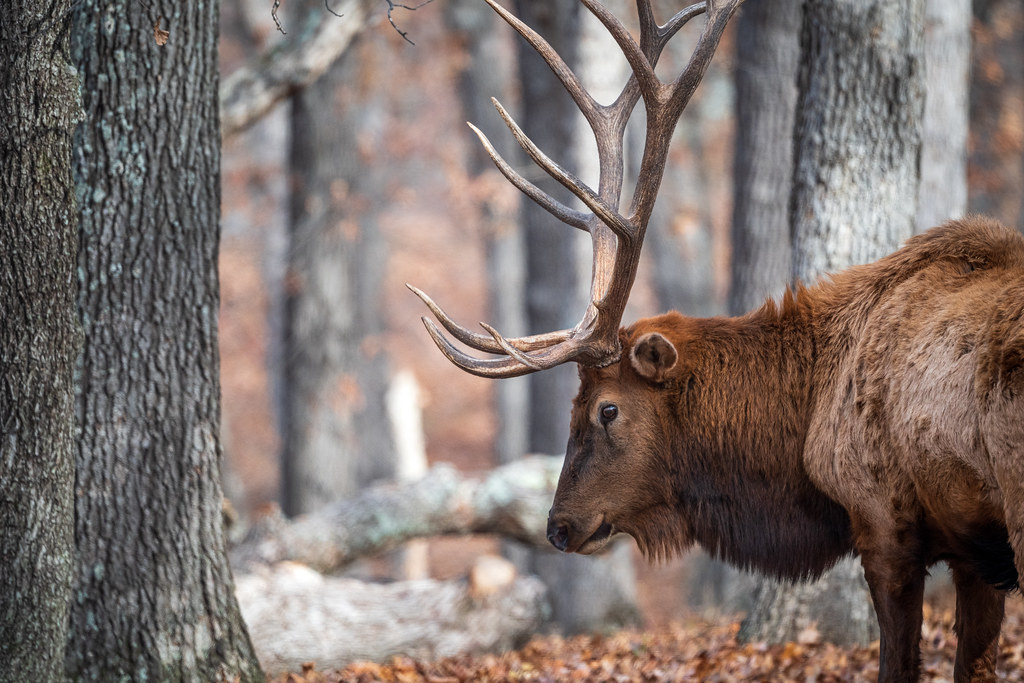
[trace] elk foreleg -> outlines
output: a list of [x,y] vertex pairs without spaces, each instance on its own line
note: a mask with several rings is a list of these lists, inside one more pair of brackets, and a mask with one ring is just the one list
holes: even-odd
[[995,669],[998,639],[1004,614],[1005,593],[986,584],[973,569],[960,563],[950,562],[956,593],[956,618],[954,629],[959,637],[954,670],[954,683],[980,683],[996,680]]
[[883,551],[876,550],[862,551],[862,562],[880,626],[880,642],[879,683],[906,683],[918,681],[920,668],[920,644],[925,573],[924,565],[916,555],[894,544]]

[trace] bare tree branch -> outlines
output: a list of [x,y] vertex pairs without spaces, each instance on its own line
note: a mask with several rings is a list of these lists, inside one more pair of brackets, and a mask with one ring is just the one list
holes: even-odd
[[[372,10],[380,6],[380,0],[342,0],[335,9],[325,0],[324,6],[331,15],[316,23],[315,29],[292,34],[290,38],[256,58],[224,79],[220,91],[220,102],[222,137],[226,139],[253,124],[279,102],[312,83],[329,68],[331,64],[345,52],[353,40],[369,23]],[[412,5],[386,0],[387,19],[403,39],[412,44],[407,31],[401,31],[391,16],[395,8],[416,10],[434,0],[425,0]],[[282,0],[275,0],[270,12],[280,34],[287,35],[277,13]],[[304,26],[313,23],[303,21],[300,25]]]
[[257,522],[238,546],[230,552],[235,571],[246,571],[258,565],[288,560],[308,565],[322,572],[334,571],[362,556],[394,548],[407,540],[429,536],[477,533],[493,533],[545,548],[549,547],[545,538],[546,518],[561,466],[561,457],[531,456],[495,469],[483,479],[465,478],[449,465],[436,465],[419,481],[373,486],[356,498],[328,506],[316,513],[287,520],[277,510]]
[[368,23],[373,9],[380,6],[380,0],[343,0],[335,12],[344,15],[343,19],[328,16],[317,22],[315,29],[303,32],[294,32],[288,40],[265,53],[224,79],[220,92],[222,137],[227,138],[245,129],[265,114],[277,103],[312,83],[342,55],[355,37]]

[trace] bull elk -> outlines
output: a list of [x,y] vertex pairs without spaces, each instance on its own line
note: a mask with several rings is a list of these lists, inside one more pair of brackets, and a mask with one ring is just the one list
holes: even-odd
[[[618,100],[607,106],[596,103],[546,41],[494,2],[486,1],[544,57],[589,122],[597,139],[601,170],[596,192],[541,153],[499,104],[494,103],[521,146],[542,169],[573,192],[589,211],[577,211],[548,196],[509,166],[477,131],[498,168],[513,184],[562,221],[591,234],[594,252],[591,303],[574,329],[512,339],[487,326],[483,335],[457,325],[426,295],[413,288],[451,335],[471,348],[499,356],[481,359],[462,353],[430,320],[423,319],[438,348],[457,366],[482,377],[510,377],[576,361],[582,384],[573,406],[569,443],[548,523],[548,538],[558,550],[588,554],[598,551],[617,533],[630,534],[647,557],[664,557],[696,544],[737,565],[792,579],[814,578],[850,552],[860,556],[881,627],[880,681],[914,680],[918,677],[923,588],[927,567],[945,559],[957,591],[955,681],[992,679],[1006,592],[1018,587],[1024,557],[1024,239],[990,220],[974,218],[949,223],[909,240],[903,248],[875,263],[854,267],[812,286],[792,288],[782,299],[741,317],[694,319],[672,312],[618,329],[665,164],[670,134],[711,58],[722,31],[741,0],[711,0],[683,9],[662,26],[655,22],[649,0],[638,0],[639,42],[595,0],[580,0],[611,32],[633,71]],[[623,134],[630,112],[642,98],[648,125],[638,180],[626,213],[619,213],[623,181]],[[705,24],[689,63],[675,81],[664,84],[653,71],[662,48],[682,24],[705,12]]]

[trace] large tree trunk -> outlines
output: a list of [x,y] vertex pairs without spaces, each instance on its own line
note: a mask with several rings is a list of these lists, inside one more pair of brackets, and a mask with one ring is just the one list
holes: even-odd
[[[924,91],[923,70],[923,0],[905,0],[900,3],[811,0],[805,3],[801,43],[800,97],[797,112],[792,209],[794,278],[808,282],[828,272],[876,259],[893,250],[914,232]],[[816,623],[819,632],[837,643],[866,643],[878,633],[872,611],[862,608],[871,601],[860,569],[848,559],[815,584],[796,585],[767,583],[743,630],[749,637],[793,640],[807,623]]]
[[73,366],[81,339],[74,304],[75,215],[71,167],[71,135],[80,114],[77,83],[60,30],[70,3],[20,0],[7,7],[0,28],[0,257],[0,471],[0,623],[0,681],[51,681],[61,679],[74,560],[73,533]]
[[[87,341],[78,367],[76,521],[78,562],[67,653],[67,676],[77,680],[263,680],[235,599],[222,524],[219,370],[217,350],[219,204],[220,200],[217,45],[218,2],[80,2],[73,7],[72,52],[80,72],[86,119],[75,138],[74,167],[80,215],[79,304]],[[154,42],[153,26],[159,20],[170,36],[165,46]]]
[[388,368],[380,339],[381,321],[380,283],[386,263],[376,215],[380,208],[384,175],[378,158],[387,129],[383,124],[381,79],[372,72],[388,58],[375,52],[373,36],[365,34],[315,83],[294,98],[291,126],[292,203],[285,311],[284,376],[282,389],[283,501],[287,514],[306,512],[353,493],[369,481],[394,475],[394,450],[385,408]]
[[924,89],[923,34],[924,0],[902,0],[898,2],[809,0],[805,5],[801,45],[802,50],[793,197],[794,278],[809,282],[825,274],[854,264],[871,262],[894,250],[914,232],[918,192]]

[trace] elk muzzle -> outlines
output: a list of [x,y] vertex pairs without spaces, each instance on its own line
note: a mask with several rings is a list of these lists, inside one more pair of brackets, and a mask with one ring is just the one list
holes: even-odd
[[614,527],[601,516],[587,525],[574,524],[555,514],[553,509],[549,515],[547,527],[547,539],[559,551],[572,553],[589,554],[599,551],[606,545],[615,531]]

